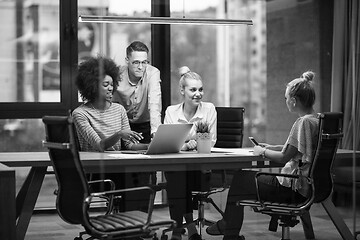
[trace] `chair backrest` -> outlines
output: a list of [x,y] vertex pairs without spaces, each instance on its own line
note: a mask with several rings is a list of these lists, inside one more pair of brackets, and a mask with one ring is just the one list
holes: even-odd
[[61,218],[65,221],[72,224],[81,224],[83,221],[82,205],[84,200],[89,194],[89,189],[82,165],[79,158],[78,145],[75,138],[75,128],[71,117],[65,116],[43,116],[43,123],[45,124],[46,136],[46,141],[44,141],[43,145],[48,148],[50,158],[56,177],[58,185],[58,190],[56,202],[56,208]]
[[242,147],[243,138],[244,118],[244,113],[245,109],[242,107],[216,107],[217,115],[217,141],[214,147],[225,148],[238,148]]
[[333,186],[332,174],[331,173],[332,164],[334,160],[342,134],[342,124],[343,114],[336,112],[328,112],[326,113],[319,113],[319,132],[317,146],[313,162],[311,166],[310,173],[310,177],[313,178],[315,190],[314,195],[314,202],[317,203],[322,201],[328,198],[331,194]]

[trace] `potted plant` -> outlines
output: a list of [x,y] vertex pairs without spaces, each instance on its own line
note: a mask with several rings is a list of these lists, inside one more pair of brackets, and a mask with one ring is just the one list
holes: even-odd
[[197,122],[196,127],[196,131],[197,149],[198,153],[210,153],[211,151],[211,137],[209,123],[202,121],[201,122]]

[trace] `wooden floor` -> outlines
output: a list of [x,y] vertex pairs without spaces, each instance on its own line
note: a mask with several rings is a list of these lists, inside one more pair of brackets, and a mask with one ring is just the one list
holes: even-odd
[[[66,223],[59,218],[57,214],[37,214],[32,217],[30,225],[26,235],[26,240],[70,240],[77,236],[78,232],[82,230],[82,226],[74,226]],[[279,227],[278,232],[271,232],[267,230],[268,226],[269,218],[268,216],[252,212],[251,208],[245,208],[245,222],[241,233],[246,237],[246,240],[254,240],[256,239],[269,240],[281,239],[281,228]],[[339,240],[341,237],[333,224],[320,204],[314,204],[310,212],[314,228],[315,235],[317,240]],[[351,232],[353,232],[353,215],[351,207],[338,207],[338,211],[343,217]],[[291,229],[291,237],[295,240],[305,239],[301,224],[299,224]],[[206,218],[213,220],[219,219],[219,214],[215,213],[212,209],[206,209]],[[168,216],[168,209],[165,207],[154,210],[156,213],[164,216]],[[205,233],[205,227],[202,231],[203,235],[203,239],[222,239],[222,236],[210,236]],[[356,230],[360,231],[360,212],[358,208],[357,213]],[[185,234],[182,239],[188,239],[187,235]],[[195,210],[194,214],[195,218],[197,213]],[[161,233],[159,231],[158,236],[160,237]]]

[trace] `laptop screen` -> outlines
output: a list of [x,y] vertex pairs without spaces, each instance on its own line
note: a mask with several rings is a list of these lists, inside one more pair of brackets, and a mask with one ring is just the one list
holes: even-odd
[[176,153],[180,151],[193,125],[192,123],[190,124],[164,124],[160,125],[145,154],[153,154],[172,153]]

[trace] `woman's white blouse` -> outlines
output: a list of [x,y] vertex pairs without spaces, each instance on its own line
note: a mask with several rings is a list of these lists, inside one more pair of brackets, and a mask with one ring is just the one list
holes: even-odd
[[[208,122],[210,127],[210,131],[212,143],[212,146],[214,146],[216,142],[217,138],[217,113],[215,107],[212,103],[208,102],[201,102],[199,105],[195,114],[189,121],[185,117],[183,111],[183,103],[178,104],[169,106],[166,110],[165,115],[164,122],[165,124],[188,123],[194,123],[202,121]],[[186,140],[187,141],[194,139],[196,139],[196,124],[194,124]]]

